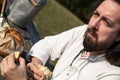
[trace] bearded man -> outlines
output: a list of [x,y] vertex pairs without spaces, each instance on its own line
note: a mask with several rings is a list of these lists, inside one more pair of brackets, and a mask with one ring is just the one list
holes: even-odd
[[[37,64],[45,65],[48,59],[49,60],[53,61],[58,60],[53,71],[53,74],[51,80],[120,80],[120,30],[120,0],[103,0],[102,2],[94,12],[88,24],[89,25],[86,25],[80,26],[64,32],[60,34],[53,36],[46,37],[38,42],[33,46],[28,54],[27,58],[32,61],[28,64],[28,67],[32,72],[34,79],[40,80],[44,80],[41,71],[34,65]],[[2,64],[6,64],[7,67],[8,65],[9,65],[7,59],[10,58],[14,63],[14,58],[12,53],[8,58],[4,59],[2,63],[1,64],[2,69],[6,66]],[[10,71],[8,67],[6,69],[5,67],[6,72],[3,70],[3,76],[6,77],[8,76],[13,80],[13,79],[9,73],[13,73],[14,75],[14,71]],[[26,67],[25,66],[22,61],[24,60],[19,59],[22,64],[18,66],[14,64],[16,66],[11,68],[13,69],[16,67],[19,69],[24,69],[20,67],[22,66]],[[12,76],[15,78],[19,79],[23,79],[23,77],[17,76]],[[27,80],[26,75],[23,80]],[[23,74],[22,70],[19,74]],[[23,71],[25,72],[25,68]]]

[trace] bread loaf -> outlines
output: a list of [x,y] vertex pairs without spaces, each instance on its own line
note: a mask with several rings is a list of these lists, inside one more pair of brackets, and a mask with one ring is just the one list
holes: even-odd
[[18,52],[22,53],[24,45],[24,41],[20,33],[21,32],[19,32],[13,28],[7,27],[1,27],[0,30],[0,56],[3,57],[4,57],[10,54],[11,53],[15,53],[13,52],[20,51]]

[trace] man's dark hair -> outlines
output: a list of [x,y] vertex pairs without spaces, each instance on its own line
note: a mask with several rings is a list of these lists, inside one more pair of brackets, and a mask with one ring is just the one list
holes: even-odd
[[119,4],[120,4],[120,0],[112,0],[118,3]]
[[[115,42],[107,51],[105,55],[106,60],[111,64],[117,66],[119,66],[120,68],[120,40],[119,42]],[[97,0],[96,4],[97,2],[97,5],[101,5],[99,4],[101,3],[106,0]],[[112,0],[115,2],[120,5],[120,0]],[[97,7],[97,6],[96,5],[96,7]],[[120,33],[119,34],[120,36]]]
[[[108,62],[113,65],[118,66],[120,67],[120,41],[119,41],[117,42],[116,42],[112,45],[110,49],[109,48],[106,54],[105,57]],[[120,5],[120,0],[112,0],[114,1]],[[120,36],[120,31],[118,34],[119,38]]]
[[109,48],[105,55],[105,57],[108,62],[113,65],[118,66],[120,67],[120,40],[119,42],[115,42],[110,49]]

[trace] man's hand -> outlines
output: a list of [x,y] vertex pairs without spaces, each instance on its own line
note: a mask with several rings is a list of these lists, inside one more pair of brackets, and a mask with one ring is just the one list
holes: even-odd
[[7,80],[27,80],[27,76],[26,69],[25,60],[24,59],[20,57],[19,60],[19,65],[16,65],[15,62],[15,58],[14,54],[11,53],[11,54],[7,56],[1,61],[0,65],[1,71],[1,75]]
[[41,64],[42,65],[41,61],[38,59],[34,57],[33,56],[31,63],[28,63],[27,67],[28,67],[27,71],[28,75],[28,79],[31,80],[43,80],[43,76],[42,78],[43,73],[37,68],[36,64]]

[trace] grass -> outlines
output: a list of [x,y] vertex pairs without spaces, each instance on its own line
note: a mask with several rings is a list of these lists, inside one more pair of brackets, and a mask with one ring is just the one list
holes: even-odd
[[41,37],[42,38],[46,36],[53,35],[57,34],[61,32],[72,28],[80,25],[84,23],[80,20],[68,10],[62,6],[54,0],[47,0],[47,3],[35,17],[34,20],[35,20],[39,30]]

